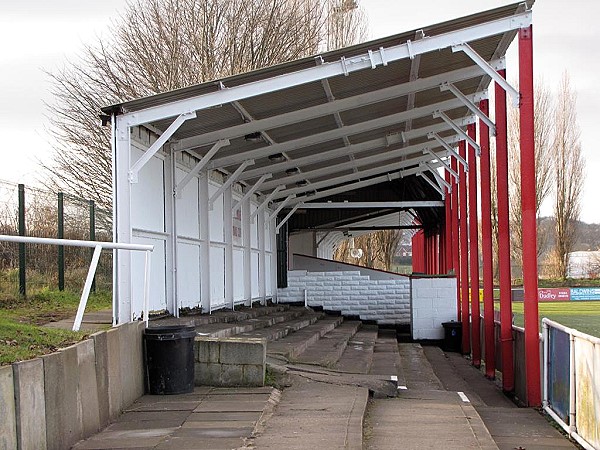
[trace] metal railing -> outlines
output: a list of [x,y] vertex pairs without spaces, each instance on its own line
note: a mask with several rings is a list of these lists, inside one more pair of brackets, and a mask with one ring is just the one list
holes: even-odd
[[[73,331],[79,330],[98,264],[102,249],[118,250],[141,251],[145,251],[144,288],[144,296],[143,300],[144,308],[144,319],[147,325],[148,320],[149,306],[149,299],[151,256],[154,246],[150,245],[106,242],[95,241],[75,240],[28,237],[18,236],[0,235],[0,241],[33,244],[43,244],[63,246],[86,247],[94,249],[92,258],[80,300],[73,327]],[[113,306],[115,301],[113,297]]]
[[590,450],[600,450],[600,339],[545,318],[542,320],[544,345],[543,356],[543,408],[564,430],[582,446]]

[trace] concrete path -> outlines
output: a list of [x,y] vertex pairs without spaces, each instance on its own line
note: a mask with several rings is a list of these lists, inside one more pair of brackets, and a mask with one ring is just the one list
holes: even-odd
[[119,420],[92,437],[75,445],[73,450],[110,449],[127,449],[186,450],[190,449],[205,450],[233,449],[245,447],[252,436],[273,409],[279,398],[280,392],[273,388],[233,388],[229,389],[205,387],[197,387],[191,394],[159,396],[145,395],[139,399],[123,413]]
[[480,371],[473,367],[467,359],[456,353],[444,353],[437,347],[424,347],[424,354],[431,363],[435,373],[446,389],[450,391],[462,391],[469,399],[483,421],[500,450],[526,449],[531,450],[573,449],[577,447],[562,434],[541,414],[537,410],[530,408],[519,408],[503,394],[496,384],[486,379]]
[[[97,331],[109,328],[112,326],[112,310],[103,310],[99,311],[92,311],[84,313],[84,314],[80,330],[85,331]],[[55,322],[51,322],[44,325],[45,327],[71,330],[73,327],[74,317],[66,319],[63,319]]]
[[471,404],[462,400],[458,393],[444,390],[442,384],[436,375],[419,344],[398,344],[406,390],[400,386],[398,398],[386,399],[376,399],[370,401],[365,422],[365,449],[372,450],[415,449],[498,449],[481,419]]

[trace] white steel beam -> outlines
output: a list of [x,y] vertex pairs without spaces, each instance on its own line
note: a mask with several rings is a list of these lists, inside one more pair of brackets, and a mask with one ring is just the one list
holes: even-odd
[[[518,108],[520,101],[520,93],[502,77],[498,73],[494,68],[471,47],[468,43],[465,42],[460,44],[456,44],[452,46],[452,52],[463,51],[468,56],[492,78],[497,83],[510,95],[513,100],[513,106]],[[518,27],[521,28],[526,27],[530,25],[531,21]]]
[[294,206],[282,220],[279,224],[276,225],[276,234],[278,234],[280,229],[289,219],[295,212],[298,208],[302,206],[302,203],[299,203]]
[[457,134],[458,134],[472,146],[476,151],[479,157],[481,151],[480,147],[475,140],[470,137],[463,129],[456,125],[456,123],[445,114],[442,110],[438,110],[433,113],[433,117],[440,118],[454,129]]
[[132,183],[138,183],[138,176],[139,172],[144,166],[160,149],[172,136],[180,127],[185,121],[196,117],[196,111],[180,114],[161,135],[131,167],[129,171],[129,181]]
[[292,194],[298,194],[315,190],[322,188],[344,183],[356,180],[356,179],[379,175],[379,174],[399,170],[408,166],[416,165],[422,162],[430,160],[430,156],[420,156],[422,157],[413,158],[392,164],[382,165],[382,166],[353,173],[352,174],[334,177],[308,185],[287,189],[279,192],[274,198],[277,199]]
[[[417,55],[412,58],[410,71],[409,78],[409,82],[413,82],[417,80],[420,66],[421,55]],[[406,109],[409,110],[414,108],[416,93],[412,92],[408,94],[407,101],[407,105]],[[415,34],[415,40],[419,40],[425,37],[423,30],[417,30]],[[405,131],[410,131],[412,128],[412,118],[406,121],[405,127]]]
[[312,67],[213,92],[206,94],[144,109],[125,113],[127,125],[133,126],[179,115],[184,112],[195,111],[297,86],[332,77],[343,75],[387,64],[394,61],[409,58],[413,55],[428,53],[451,47],[457,43],[470,42],[529,26],[533,18],[530,10],[511,16],[433,36],[413,42],[409,45],[405,43],[376,50],[370,54],[366,53]]
[[[462,101],[455,99],[445,101],[382,117],[339,128],[293,140],[244,152],[213,160],[209,165],[209,168],[214,169],[236,164],[246,158],[261,158],[273,154],[287,152],[328,141],[334,140],[344,136],[361,133],[393,125],[405,121],[410,118],[417,118],[426,116],[440,110],[448,110],[463,107]],[[469,96],[472,100],[478,101],[484,97],[480,92]],[[458,128],[453,122],[452,127]]]
[[440,201],[404,201],[360,202],[354,202],[347,201],[343,202],[328,202],[306,203],[302,205],[301,209],[352,209],[375,208],[379,209],[384,208],[404,208],[427,207],[439,207],[444,206],[444,203]]
[[281,210],[297,196],[293,194],[287,197],[282,201],[277,204],[278,205],[275,211],[269,216],[268,220],[271,221],[276,218],[276,217]]
[[[339,112],[352,109],[403,96],[408,94],[438,87],[445,82],[456,82],[486,74],[482,69],[475,65],[469,67],[425,78],[418,79],[412,82],[346,98],[311,107],[245,123],[222,130],[218,130],[201,135],[183,139],[179,141],[179,146],[184,149],[190,149],[209,144],[221,139],[242,137],[253,132],[285,126],[315,118],[329,115]],[[505,59],[499,59],[492,62],[493,66],[498,70],[505,68]]]
[[427,137],[435,139],[438,142],[453,156],[463,165],[465,172],[469,172],[469,166],[466,160],[452,147],[445,142],[445,140],[435,133],[432,133]]
[[212,210],[213,205],[217,198],[236,181],[241,173],[250,165],[254,164],[254,160],[246,160],[235,170],[219,188],[213,195],[209,200],[209,209]]
[[230,144],[230,140],[220,140],[212,146],[212,147],[201,159],[190,172],[188,172],[184,178],[175,188],[176,197],[180,197],[182,192],[184,188],[189,182],[194,177],[201,171],[216,153],[219,149]]
[[450,165],[434,152],[429,148],[425,148],[424,152],[430,155],[435,159],[439,161],[456,181],[458,182],[459,175],[455,170],[450,167]]
[[[400,157],[409,155],[413,153],[419,153],[432,146],[432,142],[423,143],[397,149],[361,158],[355,158],[354,160],[305,172],[292,175],[268,182],[263,185],[263,189],[267,191],[279,184],[283,183],[290,184],[304,179],[309,180],[312,178],[328,175],[333,176],[333,174],[352,169],[358,171],[360,167],[393,159]],[[452,136],[445,139],[448,144],[453,144],[461,139],[456,136]]]
[[418,172],[417,175],[424,179],[427,183],[431,185],[442,197],[442,199],[445,199],[445,193],[444,191],[437,183],[427,176],[422,172]]
[[278,192],[283,189],[285,189],[285,185],[279,185],[272,191],[251,215],[250,217],[250,221],[253,222],[255,217],[259,214],[259,212],[266,208],[273,198],[277,192]]
[[443,189],[444,185],[447,189],[449,194],[451,192],[452,188],[451,184],[449,183],[441,177],[437,171],[437,169],[432,167],[429,163],[426,162],[422,164],[429,169],[428,170],[434,175],[434,176],[437,181],[439,186]]
[[242,203],[246,200],[258,190],[264,182],[266,180],[272,177],[272,174],[268,173],[263,175],[244,195],[240,200],[233,205],[232,210],[233,214],[240,207]]
[[496,133],[495,123],[485,114],[472,102],[455,86],[451,83],[443,83],[440,88],[441,91],[445,91],[447,90],[451,92],[459,99],[463,102],[466,107],[470,110],[486,124],[494,136]]
[[[275,173],[282,172],[288,169],[310,165],[344,156],[350,152],[355,155],[359,153],[371,150],[382,149],[397,144],[401,144],[407,141],[434,133],[444,132],[451,128],[445,123],[440,123],[434,125],[412,130],[408,132],[388,134],[380,138],[352,145],[348,147],[341,147],[332,150],[294,159],[280,163],[270,164],[264,167],[245,171],[239,179],[242,180],[253,179],[267,172]],[[454,121],[460,126],[465,126],[476,122],[475,116],[468,116]]]

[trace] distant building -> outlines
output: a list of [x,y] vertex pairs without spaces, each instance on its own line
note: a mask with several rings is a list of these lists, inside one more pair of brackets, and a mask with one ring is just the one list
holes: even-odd
[[598,278],[600,275],[600,251],[578,251],[569,253],[568,260],[567,277],[572,278]]

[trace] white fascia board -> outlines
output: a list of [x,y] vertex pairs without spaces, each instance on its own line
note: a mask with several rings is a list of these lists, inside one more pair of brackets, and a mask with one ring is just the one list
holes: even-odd
[[[335,149],[278,163],[255,169],[245,171],[240,177],[240,181],[251,179],[258,177],[265,173],[279,173],[291,168],[299,168],[308,165],[313,165],[317,163],[350,155],[356,155],[362,152],[381,148],[385,148],[396,143],[409,142],[414,139],[439,133],[450,130],[450,126],[444,122],[437,124],[412,130],[408,132],[387,134],[384,137],[357,144],[353,144],[347,147],[345,146]],[[460,126],[466,126],[476,122],[475,116],[468,116],[458,119],[454,122]]]
[[[284,126],[353,109],[404,96],[408,94],[435,88],[445,83],[453,83],[484,75],[485,71],[477,65],[472,66],[394,86],[306,108],[262,119],[255,120],[242,124],[192,137],[181,139],[178,143],[178,149],[190,149],[206,145],[221,139],[233,139],[252,133]],[[505,61],[503,57],[489,63],[498,70],[505,68]]]
[[417,165],[422,162],[426,162],[431,160],[431,156],[426,155],[396,163],[384,165],[371,169],[355,172],[351,174],[332,178],[303,186],[283,190],[276,194],[274,199],[281,198],[293,194],[298,194],[344,183],[353,181],[357,179],[378,175],[384,173],[397,171],[409,166]]
[[339,61],[329,62],[302,70],[265,79],[239,86],[224,89],[207,94],[124,114],[129,127],[164,119],[184,113],[208,108],[284,89],[354,72],[388,64],[390,62],[412,57],[416,55],[440,50],[462,43],[466,43],[529,26],[532,21],[532,14],[530,10],[508,17],[434,36],[427,37],[416,41],[380,49],[352,57],[346,58],[342,57]]
[[375,208],[379,209],[382,208],[405,208],[428,207],[440,207],[444,206],[444,203],[440,201],[399,201],[377,202],[352,202],[348,201],[346,202],[331,202],[309,203],[305,203],[302,207],[302,209],[352,209]]
[[[304,179],[309,180],[312,178],[327,175],[334,176],[335,173],[351,169],[357,169],[364,166],[389,160],[415,153],[422,152],[427,149],[436,148],[442,145],[438,143],[428,142],[418,144],[389,151],[388,151],[362,158],[356,158],[347,162],[324,167],[310,171],[298,173],[287,177],[277,179],[263,184],[262,189],[267,191],[281,184],[290,184]],[[460,139],[457,135],[445,138],[445,142],[449,145],[457,143]]]
[[[462,100],[452,99],[441,102],[390,115],[369,120],[340,128],[336,128],[328,131],[281,143],[235,154],[213,160],[207,167],[213,169],[234,165],[248,158],[258,159],[277,153],[289,153],[295,150],[333,140],[349,135],[357,134],[389,126],[396,125],[409,119],[413,119],[427,116],[439,110],[446,111],[464,107]],[[476,93],[467,97],[474,101],[478,101],[488,96],[484,93]]]

